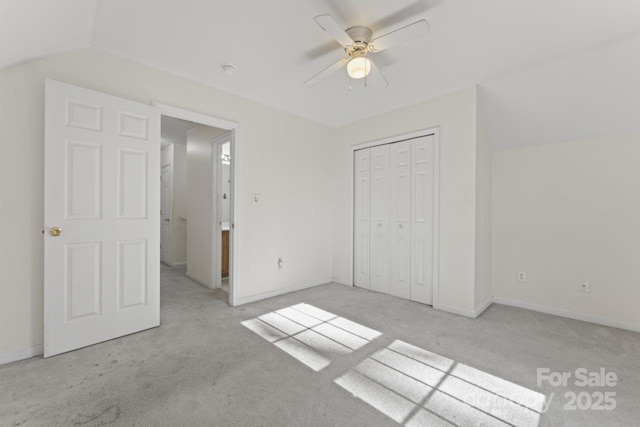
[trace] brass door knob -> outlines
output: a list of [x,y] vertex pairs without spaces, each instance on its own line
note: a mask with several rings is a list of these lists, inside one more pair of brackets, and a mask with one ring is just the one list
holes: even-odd
[[56,237],[60,236],[62,233],[62,229],[59,227],[51,227],[49,231],[50,235]]

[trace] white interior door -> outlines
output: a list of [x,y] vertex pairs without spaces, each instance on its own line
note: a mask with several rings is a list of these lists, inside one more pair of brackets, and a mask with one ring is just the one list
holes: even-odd
[[434,135],[415,139],[411,141],[412,153],[411,157],[412,193],[411,197],[412,203],[411,210],[411,300],[427,304],[432,304],[433,284],[434,205]]
[[370,149],[364,149],[355,152],[354,161],[354,274],[354,285],[368,289],[370,288],[370,276],[369,272],[370,258],[370,196],[371,189],[370,170]]
[[47,79],[45,109],[45,233],[44,239],[45,319],[44,355],[50,356],[153,327],[159,326],[159,291],[160,187],[158,177],[160,173],[160,113],[152,107]]
[[411,213],[411,141],[406,141],[390,144],[390,176],[391,188],[389,201],[390,201],[390,285],[389,294],[410,300],[410,283]]
[[161,172],[161,208],[160,212],[161,216],[161,261],[168,265],[172,265],[171,236],[171,217],[172,195],[172,165],[169,164],[162,167]]
[[378,292],[389,293],[389,214],[390,210],[389,199],[390,182],[389,175],[389,155],[390,149],[389,145],[382,145],[371,148],[371,218],[370,222],[371,230],[370,289]]

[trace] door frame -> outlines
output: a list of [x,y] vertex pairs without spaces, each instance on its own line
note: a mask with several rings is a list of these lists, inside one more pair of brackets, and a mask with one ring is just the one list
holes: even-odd
[[358,150],[379,146],[432,135],[434,138],[434,168],[433,217],[434,221],[433,226],[433,234],[434,238],[433,245],[433,308],[439,308],[439,223],[440,201],[440,130],[439,126],[383,138],[375,140],[352,144],[350,148],[350,176],[349,174],[350,186],[349,227],[349,276],[346,285],[350,286],[354,286],[354,249],[355,229],[354,225],[355,205],[355,185],[354,181],[355,173],[355,152]]
[[[237,122],[218,117],[200,113],[156,101],[152,101],[151,105],[160,111],[161,116],[165,116],[184,120],[203,125],[222,129],[228,131],[231,151],[232,165],[230,173],[231,177],[231,187],[230,192],[232,199],[230,206],[229,257],[229,305],[234,306],[238,306],[238,281],[236,275],[239,257],[239,249],[237,233],[235,226],[239,217],[239,204],[237,178],[239,173],[237,151],[239,128],[239,123]],[[214,214],[215,218],[211,218],[218,223],[217,214]],[[215,272],[217,263],[212,263]],[[217,283],[214,275],[214,284]]]

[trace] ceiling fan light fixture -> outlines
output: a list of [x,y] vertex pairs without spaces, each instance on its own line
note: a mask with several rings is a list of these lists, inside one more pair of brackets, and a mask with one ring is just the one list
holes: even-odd
[[349,76],[354,79],[360,79],[366,77],[370,73],[371,69],[371,60],[363,56],[352,58],[347,65],[347,71]]

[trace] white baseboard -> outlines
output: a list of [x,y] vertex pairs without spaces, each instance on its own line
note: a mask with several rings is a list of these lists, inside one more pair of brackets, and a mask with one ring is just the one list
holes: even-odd
[[259,294],[247,297],[237,299],[234,306],[237,306],[262,300],[278,296],[285,294],[302,290],[321,285],[327,284],[333,281],[331,278],[325,278],[314,281],[305,283],[284,288]]
[[476,310],[473,317],[476,318],[479,316],[487,309],[493,304],[493,298],[489,298],[488,300],[479,307]]
[[453,314],[460,315],[466,317],[473,318],[477,317],[475,311],[469,310],[464,309],[452,306],[441,304],[436,305],[438,306],[434,305],[433,308]]
[[343,279],[335,277],[331,278],[331,281],[335,283],[350,287],[352,286],[348,281],[347,279]]
[[187,262],[176,262],[171,264],[171,267],[176,268],[185,268],[187,266]]
[[41,345],[39,346],[17,350],[0,354],[0,365],[6,364],[26,359],[37,356],[43,355],[43,346]]
[[522,301],[499,297],[493,297],[493,303],[516,307],[572,319],[616,328],[623,329],[635,332],[640,332],[640,324],[629,322],[610,319],[579,313],[557,308],[530,303]]
[[203,280],[192,274],[187,272],[185,272],[185,276],[190,279],[205,287],[209,289],[214,289],[212,286]]

